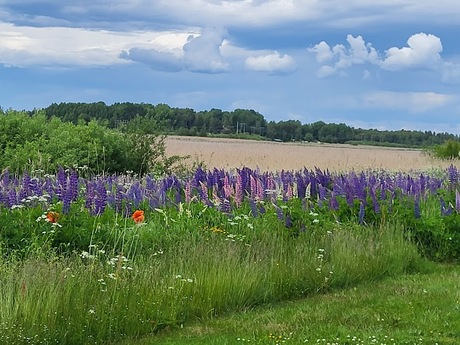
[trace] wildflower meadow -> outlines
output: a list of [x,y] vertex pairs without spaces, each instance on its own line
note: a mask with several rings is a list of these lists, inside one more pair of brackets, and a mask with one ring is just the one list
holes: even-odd
[[[53,175],[37,169],[19,174],[4,170],[0,176],[0,344],[113,344],[128,338],[158,337],[166,329],[183,328],[193,322],[276,302],[325,293],[333,289],[350,287],[364,281],[374,281],[422,271],[428,262],[457,263],[460,257],[460,181],[458,168],[452,164],[447,170],[396,172],[381,170],[353,171],[342,173],[319,169],[269,172],[244,167],[232,170],[197,168],[187,174],[162,176],[126,174],[89,174],[83,169],[58,169]],[[268,341],[288,340],[289,336],[270,335]]]

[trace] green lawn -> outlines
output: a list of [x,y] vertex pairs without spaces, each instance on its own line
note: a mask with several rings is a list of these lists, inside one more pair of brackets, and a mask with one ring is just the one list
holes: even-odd
[[298,300],[269,305],[216,318],[198,321],[175,328],[165,328],[157,334],[145,338],[125,341],[119,345],[178,344],[338,344],[460,344],[460,266],[436,265],[430,273],[409,275],[387,279],[377,282],[359,284],[352,288],[333,290],[327,293]]

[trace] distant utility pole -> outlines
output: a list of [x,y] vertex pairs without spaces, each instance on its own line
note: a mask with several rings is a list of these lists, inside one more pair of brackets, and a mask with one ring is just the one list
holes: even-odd
[[237,122],[236,130],[236,134],[243,133],[245,133],[246,125],[246,123],[241,123]]

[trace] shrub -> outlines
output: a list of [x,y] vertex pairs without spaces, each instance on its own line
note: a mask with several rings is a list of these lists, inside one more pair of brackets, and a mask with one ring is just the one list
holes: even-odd
[[441,145],[437,145],[431,150],[431,154],[438,158],[446,159],[450,159],[459,158],[460,152],[460,142],[452,139]]
[[39,111],[30,116],[24,112],[8,111],[0,116],[0,169],[8,168],[10,172],[21,173],[25,170],[42,170],[47,173],[54,172],[61,166],[66,168],[85,167],[92,173],[113,173],[130,171],[142,175],[154,169],[161,172],[173,163],[166,159],[164,138],[156,135],[132,132],[126,133],[108,129],[92,121],[87,124],[78,124],[66,123],[57,118],[47,119],[44,113]]

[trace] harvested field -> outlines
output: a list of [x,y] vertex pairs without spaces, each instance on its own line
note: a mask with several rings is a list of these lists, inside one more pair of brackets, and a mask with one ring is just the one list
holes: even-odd
[[220,168],[231,169],[245,167],[258,168],[262,171],[296,170],[305,168],[312,169],[316,167],[333,171],[348,171],[352,170],[359,171],[370,169],[382,169],[398,171],[423,170],[438,168],[445,168],[455,162],[433,159],[420,150],[363,146],[304,143],[282,143],[267,141],[255,141],[234,139],[188,137],[169,136],[166,140],[166,155],[190,156],[189,162],[202,162],[206,168]]

